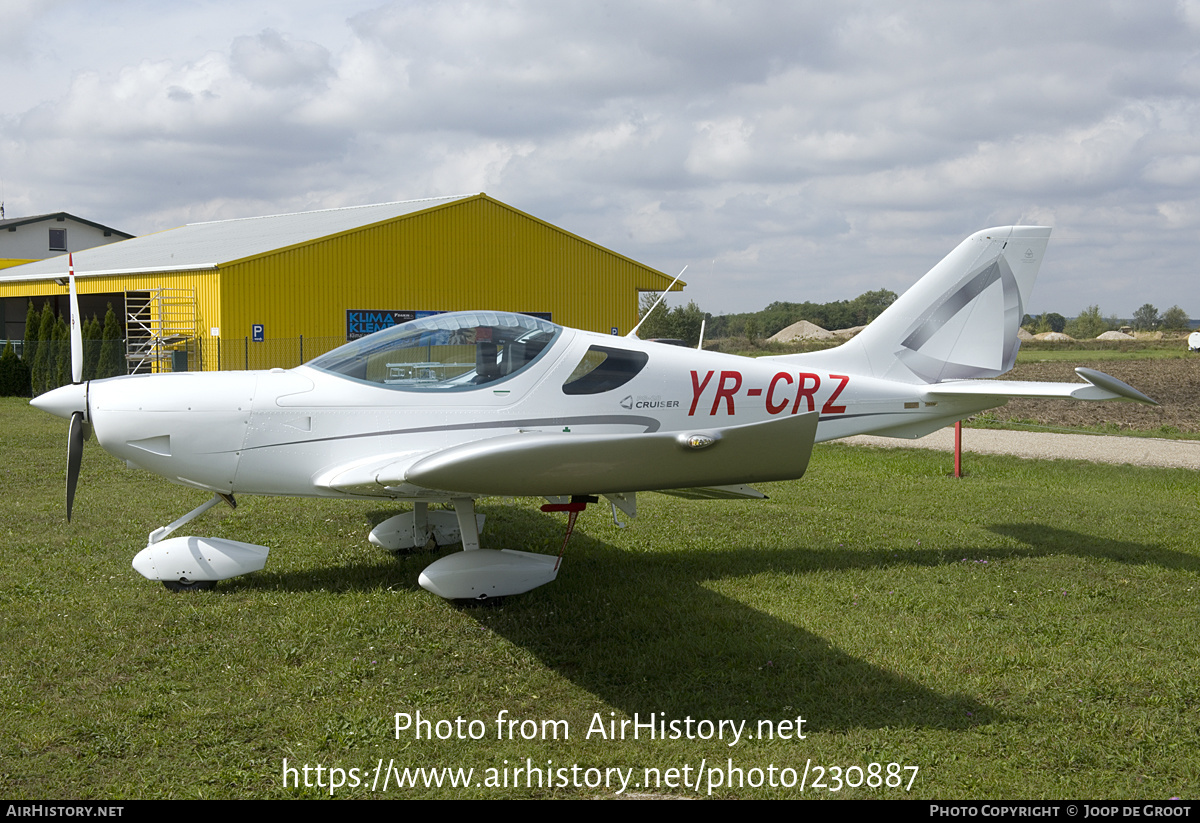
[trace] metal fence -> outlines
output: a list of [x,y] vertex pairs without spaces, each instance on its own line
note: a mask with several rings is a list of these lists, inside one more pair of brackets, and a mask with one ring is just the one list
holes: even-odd
[[344,337],[309,337],[301,336],[296,338],[278,338],[256,341],[249,337],[241,338],[217,337],[203,338],[193,341],[195,347],[189,347],[188,370],[258,370],[276,368],[290,368],[300,365],[345,343]]
[[[249,338],[199,338],[157,346],[137,358],[138,363],[128,362],[124,365],[131,373],[140,362],[142,371],[154,372],[216,370],[262,370],[274,368],[290,368],[300,365],[345,343],[344,337],[300,337],[294,338],[279,338],[256,342]],[[85,379],[91,379],[103,341],[84,341],[85,362]],[[51,372],[56,371],[57,359],[60,353],[69,358],[69,347],[51,343],[54,349],[46,368]],[[23,357],[24,340],[12,340],[17,356]],[[0,340],[0,352],[8,341]],[[127,348],[122,340],[122,349]]]

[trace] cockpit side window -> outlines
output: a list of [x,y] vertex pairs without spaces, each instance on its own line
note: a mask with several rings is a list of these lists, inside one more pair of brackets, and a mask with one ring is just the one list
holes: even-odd
[[457,312],[415,320],[352,342],[311,361],[310,366],[356,380],[398,390],[419,391],[442,391],[468,389],[509,379],[533,364],[553,343],[562,331],[561,327],[530,316],[496,312]]
[[599,345],[590,347],[563,385],[563,392],[568,395],[586,395],[602,393],[618,388],[633,379],[644,367],[648,361],[648,356],[642,352],[619,349]]

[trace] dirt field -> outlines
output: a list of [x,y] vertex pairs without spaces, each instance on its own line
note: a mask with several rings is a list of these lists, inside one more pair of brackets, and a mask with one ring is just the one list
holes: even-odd
[[1032,421],[1043,425],[1068,427],[1113,425],[1121,429],[1152,431],[1170,427],[1181,432],[1200,433],[1200,355],[1183,359],[1165,359],[1086,361],[1086,352],[1082,352],[1079,361],[1018,364],[1004,379],[1075,382],[1079,379],[1073,371],[1076,366],[1084,366],[1107,373],[1125,382],[1159,402],[1159,407],[1125,401],[1096,403],[1083,401],[1041,400],[1012,400],[1005,406],[992,412],[996,419],[1007,421]]

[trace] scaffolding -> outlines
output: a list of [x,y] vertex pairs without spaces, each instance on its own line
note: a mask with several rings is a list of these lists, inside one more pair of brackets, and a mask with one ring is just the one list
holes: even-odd
[[126,358],[130,375],[177,370],[182,359],[186,358],[185,369],[196,370],[201,368],[199,347],[197,343],[197,309],[195,289],[181,288],[162,288],[151,290],[126,293]]

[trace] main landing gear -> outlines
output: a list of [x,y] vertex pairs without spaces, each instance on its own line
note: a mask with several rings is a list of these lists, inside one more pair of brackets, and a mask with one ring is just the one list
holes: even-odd
[[[524,593],[554,580],[579,513],[598,500],[595,496],[577,495],[556,499],[541,508],[544,512],[568,512],[568,524],[558,556],[511,550],[481,550],[479,536],[486,517],[475,513],[474,498],[451,499],[454,511],[429,511],[428,502],[415,502],[413,511],[387,519],[371,530],[369,542],[392,552],[462,543],[462,550],[435,561],[424,569],[418,579],[423,588],[446,599],[479,601]],[[133,559],[133,568],[148,579],[161,581],[168,590],[178,593],[210,590],[221,580],[263,569],[269,552],[267,547],[219,538],[189,536],[169,537],[173,532],[220,502],[236,507],[233,495],[217,494],[181,518],[150,533],[147,546]],[[623,498],[613,504],[618,505],[630,515],[634,513],[633,502]]]
[[[370,532],[368,539],[374,545],[394,553],[422,550],[433,551],[438,547],[461,542],[463,531],[460,527],[459,505],[470,506],[473,515],[473,499],[455,500],[455,512],[441,510],[429,511],[429,503],[425,501],[415,502],[412,511],[392,517],[380,523]],[[478,549],[478,533],[483,530],[485,515],[474,515],[474,526],[468,525],[467,533],[475,535],[473,548]],[[464,549],[468,547],[464,541]]]
[[569,513],[568,527],[558,556],[510,550],[484,550],[479,548],[478,528],[474,512],[474,500],[469,498],[455,499],[453,503],[464,550],[439,559],[424,569],[419,578],[420,586],[443,598],[453,600],[482,600],[524,593],[556,579],[563,551],[572,533],[577,516],[590,503],[598,502],[598,498],[590,496],[572,496],[569,502],[553,502],[542,507],[542,511],[565,511]]

